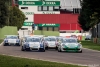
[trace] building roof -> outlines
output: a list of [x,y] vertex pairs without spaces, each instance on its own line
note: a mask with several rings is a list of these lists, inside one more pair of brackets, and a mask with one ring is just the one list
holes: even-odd
[[60,3],[61,9],[67,9],[72,11],[73,8],[81,8],[80,1],[81,0],[60,0]]

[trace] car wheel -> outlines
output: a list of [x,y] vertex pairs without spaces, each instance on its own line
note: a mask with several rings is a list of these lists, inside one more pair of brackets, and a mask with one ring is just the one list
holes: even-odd
[[55,50],[58,50],[58,47],[56,47]]
[[48,50],[48,47],[45,47],[46,50]]
[[4,46],[7,46],[5,43]]
[[78,52],[78,53],[82,53],[82,50]]
[[43,49],[42,52],[45,52],[45,49]]
[[61,48],[59,46],[58,48],[58,52],[61,52]]
[[3,45],[5,46],[9,46],[8,43],[4,43]]
[[44,48],[40,48],[39,51],[41,52],[45,52],[45,49]]
[[20,43],[16,43],[16,46],[20,46]]
[[30,48],[26,48],[25,50],[27,51],[31,51]]
[[25,51],[25,48],[24,50],[22,45],[21,51]]

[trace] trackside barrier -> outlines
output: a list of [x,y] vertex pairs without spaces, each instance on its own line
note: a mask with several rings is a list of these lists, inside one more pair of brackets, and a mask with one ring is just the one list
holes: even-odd
[[66,36],[66,38],[70,38],[70,36]]
[[[78,41],[79,40],[82,40],[82,36],[77,36]],[[66,36],[66,38],[70,38],[70,36]]]
[[77,36],[78,40],[82,40],[82,36],[78,36],[78,38]]

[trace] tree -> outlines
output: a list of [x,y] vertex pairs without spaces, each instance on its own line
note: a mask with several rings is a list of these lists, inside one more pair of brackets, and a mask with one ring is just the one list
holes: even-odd
[[[81,28],[85,31],[87,31],[96,24],[100,21],[100,12],[99,14],[100,10],[100,7],[99,0],[83,0],[81,4],[82,8],[81,13],[80,11],[80,15],[78,19],[79,19],[79,22],[77,23],[79,23]],[[95,4],[96,4],[96,5],[95,6]]]
[[17,26],[18,29],[21,28],[25,19],[25,16],[23,12],[18,8],[16,6],[14,7],[11,6],[10,8],[9,21],[9,23],[10,21],[9,26]]
[[8,14],[8,9],[5,3],[5,1],[1,0],[0,1],[0,28],[1,28],[6,25]]

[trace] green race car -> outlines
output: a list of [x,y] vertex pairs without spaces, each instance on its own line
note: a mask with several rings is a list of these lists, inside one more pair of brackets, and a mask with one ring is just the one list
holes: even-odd
[[67,52],[72,51],[82,53],[82,47],[81,43],[78,43],[78,40],[75,38],[63,38],[63,39],[60,45],[58,45],[58,52],[66,51]]

